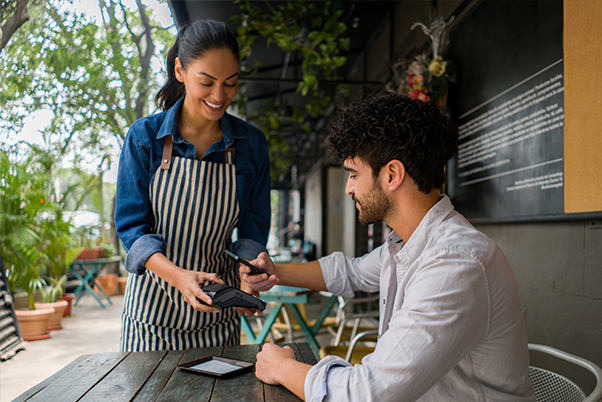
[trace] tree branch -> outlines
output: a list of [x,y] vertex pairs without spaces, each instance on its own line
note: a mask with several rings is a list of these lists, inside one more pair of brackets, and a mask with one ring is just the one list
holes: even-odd
[[137,119],[141,118],[146,112],[145,108],[147,104],[148,93],[149,89],[148,80],[148,76],[150,68],[151,59],[155,50],[155,45],[152,36],[152,28],[144,7],[141,0],[136,0],[144,30],[143,34],[146,44],[146,48],[143,52],[140,46],[138,46],[140,57],[140,63],[141,67],[138,96],[136,100],[136,113]]
[[0,42],[0,51],[4,48],[12,36],[23,24],[29,20],[29,15],[27,10],[28,0],[17,0],[17,3],[15,11],[13,15],[5,21],[5,22],[0,28],[2,34]]

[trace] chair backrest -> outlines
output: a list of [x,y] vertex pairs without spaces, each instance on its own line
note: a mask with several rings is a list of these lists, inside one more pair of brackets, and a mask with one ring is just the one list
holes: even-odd
[[533,344],[528,344],[529,350],[544,353],[569,362],[582,367],[590,371],[596,378],[597,384],[593,391],[587,396],[575,383],[563,376],[553,372],[537,367],[529,366],[529,377],[533,385],[537,402],[599,402],[602,398],[602,369],[591,361],[548,346]]
[[535,367],[529,367],[529,376],[535,392],[537,402],[581,402],[585,400],[586,396],[584,392],[574,383],[566,378],[556,373],[543,369]]

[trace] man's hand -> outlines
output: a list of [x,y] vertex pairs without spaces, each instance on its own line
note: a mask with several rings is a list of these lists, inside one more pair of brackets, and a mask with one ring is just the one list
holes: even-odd
[[265,383],[273,385],[282,385],[298,396],[301,400],[306,400],[304,392],[304,387],[307,374],[312,366],[304,363],[298,362],[295,357],[294,351],[290,347],[286,346],[282,348],[271,343],[267,343],[262,346],[262,350],[257,356],[256,366],[255,364],[257,378]]
[[275,276],[275,266],[269,255],[265,252],[261,252],[255,260],[251,261],[252,264],[264,270],[270,274],[269,276],[265,274],[253,275],[251,269],[244,265],[240,266],[239,270],[242,275],[242,279],[247,283],[247,288],[250,290],[244,290],[250,293],[253,292],[266,291],[270,289],[275,285],[279,283],[279,279]]
[[256,365],[256,377],[265,383],[273,385],[278,385],[282,383],[278,378],[282,374],[287,363],[296,362],[294,351],[288,346],[281,347],[271,343],[267,343],[262,346],[262,351],[258,353]]

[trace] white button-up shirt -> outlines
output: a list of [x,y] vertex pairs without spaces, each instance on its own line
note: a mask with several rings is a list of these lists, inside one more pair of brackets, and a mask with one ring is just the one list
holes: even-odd
[[435,402],[450,401],[536,401],[528,375],[529,359],[525,326],[518,298],[514,275],[503,253],[493,241],[477,230],[461,215],[455,211],[448,197],[444,197],[429,211],[408,241],[404,243],[393,231],[386,243],[365,256],[353,259],[337,252],[319,260],[328,291],[351,298],[355,291],[380,292],[379,340],[374,352],[363,359],[362,363],[354,366],[335,356],[328,356],[310,369],[306,378],[304,391],[307,401],[431,401]]

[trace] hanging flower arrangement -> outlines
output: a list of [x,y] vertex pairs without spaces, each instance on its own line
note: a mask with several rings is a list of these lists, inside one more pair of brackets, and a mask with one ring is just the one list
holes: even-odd
[[394,79],[388,84],[388,89],[415,99],[425,102],[430,101],[445,107],[447,100],[447,90],[450,82],[455,82],[457,77],[455,67],[450,61],[443,58],[441,54],[445,43],[445,30],[453,22],[453,17],[446,23],[441,17],[437,17],[428,28],[423,23],[415,23],[412,28],[420,26],[425,34],[429,37],[432,47],[432,53],[428,53],[417,55],[409,62],[405,60],[398,63],[393,66]]

